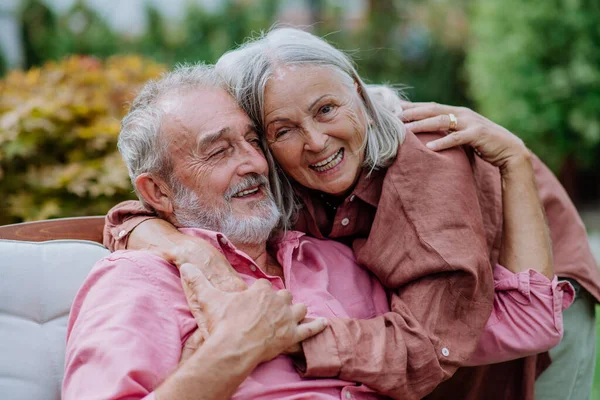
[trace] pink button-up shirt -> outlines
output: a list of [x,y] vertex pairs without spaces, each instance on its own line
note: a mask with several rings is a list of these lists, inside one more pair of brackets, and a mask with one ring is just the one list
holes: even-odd
[[[154,399],[153,391],[178,365],[184,343],[197,327],[181,287],[179,272],[172,265],[148,252],[136,251],[118,251],[98,262],[92,270],[74,300],[68,326],[63,399]],[[385,290],[374,276],[356,263],[351,249],[337,242],[312,238],[297,232],[289,232],[272,247],[283,270],[286,288],[291,291],[295,302],[307,304],[309,316],[327,317],[333,321],[351,318],[365,320],[390,311]],[[532,271],[515,275],[497,265],[495,276],[497,290],[494,311],[472,363],[488,363],[517,357],[545,350],[553,345],[562,333],[561,310],[570,303],[571,296],[563,297],[563,285]],[[365,386],[337,379],[306,379],[299,376],[289,356],[279,356],[273,360],[259,365],[237,390],[233,399],[385,399]],[[280,277],[268,276],[246,255],[238,250],[222,234],[196,229],[183,229],[184,233],[202,237],[218,248],[249,285],[259,278],[269,279],[275,291],[285,287]],[[326,350],[335,354],[336,349]]]

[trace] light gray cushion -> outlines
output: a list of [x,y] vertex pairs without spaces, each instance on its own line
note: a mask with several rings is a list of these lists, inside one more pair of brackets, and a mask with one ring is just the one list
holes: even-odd
[[0,240],[0,399],[21,400],[59,400],[64,366],[64,357],[68,316],[73,299],[80,286],[94,264],[109,253],[107,249],[95,242],[72,240],[60,240],[44,242],[29,242]]

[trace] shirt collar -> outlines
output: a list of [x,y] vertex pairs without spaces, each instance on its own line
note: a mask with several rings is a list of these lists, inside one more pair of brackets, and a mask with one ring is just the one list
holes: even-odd
[[357,184],[354,189],[352,195],[355,195],[368,204],[376,208],[378,205],[381,195],[382,188],[385,175],[386,169],[378,169],[370,171],[369,169],[363,168],[359,177]]
[[[387,168],[371,170],[367,168],[363,168],[360,174],[356,185],[349,197],[354,195],[373,207],[377,207],[380,199],[383,183]],[[307,207],[309,214],[314,215],[315,211],[313,202],[312,201],[312,196],[315,196],[317,192],[314,191],[295,183],[294,188],[297,195],[303,200],[305,207]]]
[[[187,235],[198,237],[206,241],[216,248],[220,250],[226,257],[230,254],[237,253],[245,257],[253,263],[255,262],[243,251],[237,249],[233,243],[222,233],[199,228],[180,228],[179,231]],[[296,247],[300,237],[305,236],[302,232],[288,230],[272,237],[267,244],[267,249],[273,249],[275,252],[274,256],[279,256],[279,252],[283,252],[290,247]]]

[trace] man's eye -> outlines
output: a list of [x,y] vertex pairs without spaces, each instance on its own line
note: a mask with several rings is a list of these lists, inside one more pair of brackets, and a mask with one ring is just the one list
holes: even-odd
[[227,150],[223,148],[215,151],[209,155],[209,158],[212,158],[218,156],[222,154]]
[[259,147],[260,147],[261,143],[261,140],[258,138],[251,138],[247,141],[250,143],[254,146]]

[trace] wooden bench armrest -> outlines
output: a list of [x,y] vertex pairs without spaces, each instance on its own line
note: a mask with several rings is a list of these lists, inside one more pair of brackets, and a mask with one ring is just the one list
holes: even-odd
[[95,241],[102,244],[103,238],[104,216],[93,216],[89,217],[84,217],[66,218],[28,222],[10,225],[0,226],[0,239],[5,239],[27,241],[42,241],[64,239],[75,239]]

